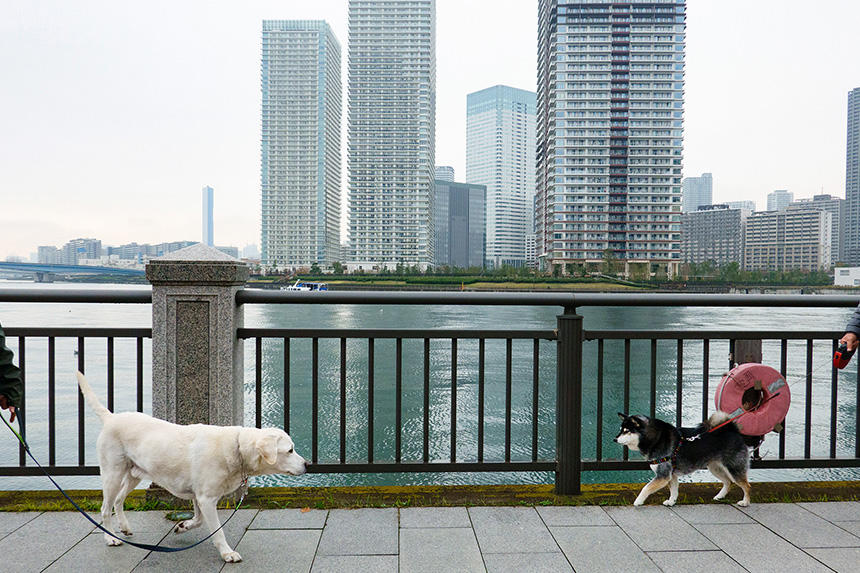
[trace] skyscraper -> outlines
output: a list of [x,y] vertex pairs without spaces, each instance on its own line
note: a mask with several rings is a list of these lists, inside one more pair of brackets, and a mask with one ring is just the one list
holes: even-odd
[[713,179],[711,173],[704,173],[699,177],[687,177],[682,180],[682,211],[685,213],[695,212],[700,206],[708,206],[713,204]]
[[652,272],[676,273],[680,259],[681,182],[686,1],[670,0],[639,2],[539,0],[537,127],[537,200],[538,252],[544,268],[560,267],[565,273],[571,264],[597,263],[610,255],[623,262],[628,273],[635,264]]
[[767,195],[767,211],[780,211],[785,209],[793,202],[794,198],[793,192],[790,192],[786,190],[775,190]]
[[534,193],[535,93],[507,86],[498,85],[467,95],[466,182],[485,185],[487,189],[487,204],[486,255],[489,266],[498,268],[503,265],[522,266],[526,263],[525,237],[532,227]]
[[455,172],[453,166],[435,166],[435,179],[440,181],[453,182],[455,181]]
[[263,22],[261,72],[262,104],[261,176],[262,190],[261,259],[263,264],[285,267],[309,266],[314,263],[325,265],[340,261],[341,119],[342,108],[340,62],[340,45],[328,25],[322,21],[289,21],[267,20]]
[[845,195],[847,210],[845,234],[844,261],[851,265],[860,265],[860,86],[848,93],[847,139],[846,156],[846,191]]
[[202,242],[209,246],[214,246],[214,241],[213,216],[214,194],[213,188],[205,185],[202,189]]
[[482,267],[485,260],[485,208],[486,186],[437,180],[435,188],[436,198],[434,204],[435,262],[437,266],[446,265],[459,268]]
[[831,246],[830,251],[831,261],[833,264],[843,261],[844,257],[844,238],[846,215],[845,200],[826,194],[819,194],[810,199],[800,199],[789,205],[788,209],[815,209],[831,213]]
[[349,231],[352,254],[347,267],[351,270],[378,267],[394,268],[399,263],[424,267],[433,264],[433,228],[435,117],[435,0],[349,0],[349,105],[348,152],[349,174]]

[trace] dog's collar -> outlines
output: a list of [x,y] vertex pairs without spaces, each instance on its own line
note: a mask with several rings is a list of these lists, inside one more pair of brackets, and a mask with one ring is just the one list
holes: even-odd
[[241,452],[241,443],[237,435],[237,452],[242,480],[240,485],[240,489],[246,487],[249,480],[249,476],[245,469],[244,459]]

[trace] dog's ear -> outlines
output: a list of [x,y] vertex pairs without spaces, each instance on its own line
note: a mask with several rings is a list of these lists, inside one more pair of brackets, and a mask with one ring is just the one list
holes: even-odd
[[272,465],[277,461],[277,450],[278,436],[264,436],[259,439],[257,443],[257,449],[263,459],[267,464]]
[[619,418],[623,421],[627,419],[628,417],[628,416],[620,412],[617,413],[617,414]]

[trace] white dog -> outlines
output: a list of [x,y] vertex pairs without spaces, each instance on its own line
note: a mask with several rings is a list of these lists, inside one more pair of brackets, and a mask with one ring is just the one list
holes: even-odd
[[[123,508],[124,500],[143,478],[152,480],[177,497],[193,501],[194,517],[176,525],[173,532],[180,533],[199,527],[203,521],[211,532],[219,530],[211,537],[224,562],[241,562],[241,556],[228,545],[217,514],[217,503],[221,497],[237,490],[248,476],[285,473],[299,476],[306,472],[307,462],[295,452],[292,439],[283,430],[272,428],[262,429],[233,426],[226,427],[200,424],[177,425],[138,412],[112,413],[102,405],[82,374],[77,372],[80,389],[90,407],[102,421],[103,429],[98,438],[97,445],[103,489],[102,520],[106,529],[114,533],[112,509],[124,534],[132,535]],[[107,545],[120,545],[122,541],[105,534]]]

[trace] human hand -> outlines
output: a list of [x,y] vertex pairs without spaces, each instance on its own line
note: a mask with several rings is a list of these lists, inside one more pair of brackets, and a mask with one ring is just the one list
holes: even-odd
[[846,345],[848,351],[853,351],[857,347],[858,343],[858,336],[852,332],[847,332],[838,342],[843,343]]
[[4,395],[0,395],[0,409],[9,409],[10,413],[10,422],[14,422],[16,418],[16,408],[8,403],[8,398]]

